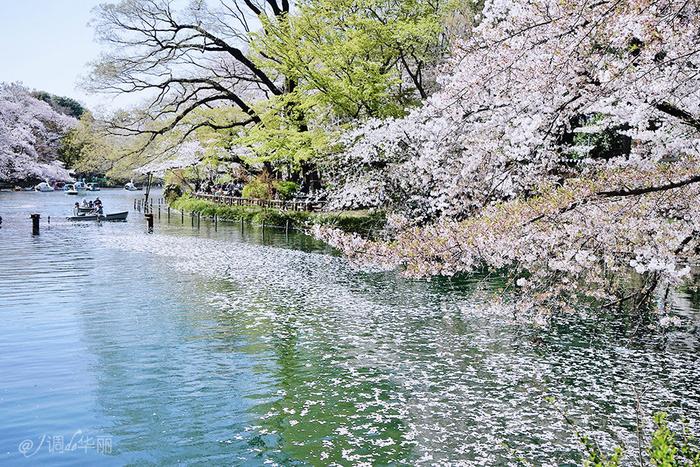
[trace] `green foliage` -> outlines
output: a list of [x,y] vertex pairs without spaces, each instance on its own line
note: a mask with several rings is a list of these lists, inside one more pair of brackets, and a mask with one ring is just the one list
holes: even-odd
[[652,437],[648,451],[652,463],[657,466],[664,467],[676,465],[676,458],[678,450],[675,444],[675,438],[668,425],[667,418],[667,414],[663,413],[656,413],[653,418],[657,427]]
[[82,115],[77,126],[68,132],[61,140],[59,148],[59,159],[68,167],[72,168],[81,173],[94,174],[104,174],[114,167],[114,162],[117,158],[118,151],[115,146],[108,138],[93,117],[91,113],[86,111]]
[[168,203],[175,201],[183,195],[182,188],[177,184],[170,183],[166,183],[163,190],[163,196]]
[[[295,15],[291,16],[287,22],[265,22],[264,33],[256,34],[254,45],[263,57],[274,57],[274,59],[261,59],[261,66],[273,69],[295,84],[294,89],[288,89],[296,94],[302,108],[343,119],[367,116],[377,117],[400,116],[406,107],[416,102],[416,91],[422,91],[422,69],[440,58],[443,8],[434,3],[420,0],[315,0],[302,4]],[[411,79],[404,80],[403,73],[411,70]],[[453,10],[455,1],[448,4]]]
[[371,211],[362,210],[360,211],[348,211],[321,213],[316,216],[315,223],[322,225],[335,227],[347,232],[356,233],[371,237],[372,233],[383,229],[386,223],[386,214],[382,211]]
[[256,177],[243,187],[242,193],[243,197],[248,198],[265,199],[267,200],[272,199],[273,193],[273,188],[272,183],[266,180],[261,177]]
[[[644,449],[651,464],[657,467],[700,467],[700,448],[695,437],[689,433],[688,423],[684,422],[680,441],[677,434],[669,426],[667,413],[657,412],[652,418],[656,428]],[[582,464],[587,467],[619,467],[624,457],[624,451],[622,447],[616,446],[611,454],[605,453],[595,439],[581,431],[575,422],[561,409],[555,405],[556,399],[551,396],[544,399],[555,408],[574,431],[576,436],[583,447],[586,457]],[[643,464],[642,455],[642,446],[640,446],[639,462]]]
[[647,451],[652,465],[659,467],[668,467],[685,466],[700,467],[700,447],[698,446],[696,438],[690,435],[687,422],[683,424],[683,430],[680,437],[670,429],[667,414],[663,412],[658,412],[653,417],[656,428],[653,434]]
[[87,110],[77,101],[69,97],[57,96],[44,91],[37,91],[31,94],[37,98],[49,104],[54,110],[73,117],[79,120]]
[[264,224],[268,226],[303,228],[313,225],[322,225],[334,227],[346,231],[366,234],[383,226],[386,220],[384,214],[380,212],[354,211],[327,213],[317,213],[301,211],[288,211],[252,206],[229,206],[206,200],[195,199],[187,195],[183,196],[169,203],[172,208],[187,212],[198,212],[205,216],[213,217],[214,215],[223,220],[241,220],[255,224]]
[[252,220],[254,224],[284,227],[288,224],[291,227],[302,227],[306,225],[314,215],[311,213],[300,211],[285,211],[273,209],[261,209],[254,215]]
[[195,199],[185,195],[170,203],[170,206],[178,210],[189,212],[198,212],[205,216],[213,217],[215,214],[219,219],[226,220],[241,220],[255,224],[264,224],[270,226],[286,227],[288,221],[290,227],[302,227],[308,223],[312,216],[312,213],[296,211],[284,211],[254,206],[230,206],[218,204],[210,201]]
[[467,1],[430,2],[423,0],[311,0],[300,5],[284,22],[263,18],[263,31],[253,35],[252,47],[256,50],[258,65],[268,73],[285,77],[285,92],[257,104],[255,110],[261,121],[232,141],[237,144],[251,148],[254,154],[247,162],[266,162],[298,169],[302,163],[315,160],[335,151],[335,132],[366,117],[395,117],[403,115],[408,107],[415,105],[427,95],[428,84],[423,80],[423,70],[443,57],[445,45],[445,18],[464,6]]
[[299,191],[300,187],[297,183],[290,181],[273,181],[273,186],[280,199],[287,200],[292,199],[297,192]]
[[303,107],[292,103],[297,94],[273,97],[266,103],[266,107],[260,109],[261,123],[247,130],[246,134],[235,140],[235,144],[247,147],[252,149],[251,155],[243,158],[249,164],[269,162],[281,166],[290,166],[296,170],[300,168],[302,163],[326,155],[332,150],[333,132],[319,127],[309,128],[306,124],[297,120],[302,115],[292,116],[296,112],[303,112]]
[[625,451],[620,447],[615,447],[612,454],[605,454],[595,442],[589,437],[585,435],[582,435],[578,438],[583,445],[588,455],[587,459],[584,460],[583,465],[586,467],[618,467]]

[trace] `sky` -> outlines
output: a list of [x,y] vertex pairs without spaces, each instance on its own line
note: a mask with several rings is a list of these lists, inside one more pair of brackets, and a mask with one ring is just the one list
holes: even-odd
[[92,8],[104,0],[0,0],[0,82],[21,82],[27,87],[77,99],[93,110],[101,107],[108,109],[117,107],[119,103],[109,96],[90,95],[78,86],[79,77],[87,75],[88,69],[87,63],[99,56],[101,46],[94,42],[94,32],[88,25]]

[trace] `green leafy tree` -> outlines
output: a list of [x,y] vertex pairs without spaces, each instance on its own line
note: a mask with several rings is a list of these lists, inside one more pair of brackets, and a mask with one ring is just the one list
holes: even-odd
[[253,45],[258,51],[260,67],[271,69],[295,83],[290,91],[298,94],[297,98],[306,113],[313,108],[314,118],[354,119],[364,117],[400,116],[407,107],[428,96],[429,84],[425,77],[426,69],[437,62],[445,52],[445,31],[446,17],[454,13],[460,2],[413,0],[310,0],[300,5],[297,13],[284,22],[265,22],[264,33],[256,34]]
[[83,114],[88,111],[79,102],[74,99],[67,97],[54,95],[44,91],[36,91],[31,94],[36,98],[39,99],[49,104],[53,109],[66,115],[71,116],[77,119],[81,118]]

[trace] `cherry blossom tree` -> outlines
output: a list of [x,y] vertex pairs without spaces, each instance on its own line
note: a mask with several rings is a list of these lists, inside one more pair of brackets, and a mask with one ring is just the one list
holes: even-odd
[[608,306],[632,303],[641,307],[657,296],[664,298],[690,274],[689,265],[698,258],[700,223],[700,5],[680,0],[552,1],[491,0],[486,3],[480,23],[471,38],[457,42],[441,81],[441,90],[429,98],[424,106],[402,119],[374,120],[345,135],[346,152],[330,161],[335,207],[385,207],[396,214],[385,240],[368,240],[322,229],[316,232],[357,258],[393,267],[402,265],[410,275],[449,275],[486,268],[508,270],[514,285],[530,300],[520,300],[522,308],[542,312],[569,307],[573,300],[587,298]]
[[71,180],[68,172],[58,160],[58,151],[60,138],[77,123],[76,119],[56,111],[47,103],[32,96],[27,89],[18,84],[0,84],[0,181],[13,182],[28,180]]

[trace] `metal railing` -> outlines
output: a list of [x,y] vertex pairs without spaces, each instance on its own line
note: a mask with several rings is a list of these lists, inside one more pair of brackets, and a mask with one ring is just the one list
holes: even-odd
[[299,211],[308,211],[306,212],[321,211],[325,206],[326,202],[309,199],[277,200],[270,200],[251,198],[238,197],[222,195],[196,193],[191,196],[197,199],[206,200],[225,205],[232,206],[255,206],[267,208],[272,208],[280,210]]

